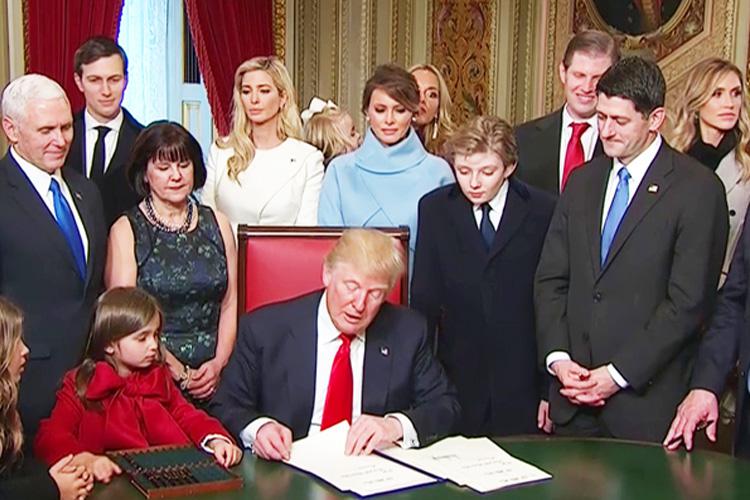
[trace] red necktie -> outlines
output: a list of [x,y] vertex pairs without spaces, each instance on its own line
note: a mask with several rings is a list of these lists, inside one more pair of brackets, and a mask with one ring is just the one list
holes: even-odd
[[321,426],[321,431],[344,420],[351,423],[352,417],[353,393],[353,379],[350,355],[350,345],[355,335],[347,335],[342,333],[339,337],[342,342],[335,356],[332,367],[325,402]]
[[567,146],[563,172],[563,176],[561,186],[561,192],[565,187],[569,176],[571,172],[582,165],[585,161],[583,146],[581,142],[581,138],[584,132],[588,129],[589,125],[587,122],[580,122],[569,125],[572,127],[572,134]]

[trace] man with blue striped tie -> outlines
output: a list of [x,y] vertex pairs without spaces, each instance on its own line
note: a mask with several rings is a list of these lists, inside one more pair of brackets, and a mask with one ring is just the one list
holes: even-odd
[[2,126],[11,146],[0,162],[0,293],[18,304],[25,313],[25,340],[30,350],[28,365],[21,382],[19,405],[25,432],[33,435],[40,419],[48,415],[54,402],[55,391],[64,373],[77,364],[84,349],[92,306],[101,288],[106,245],[106,235],[101,198],[94,184],[71,170],[61,171],[73,137],[72,116],[68,100],[62,88],[54,81],[41,75],[29,74],[12,81],[2,93]]
[[678,403],[685,395],[701,324],[711,312],[724,251],[728,220],[724,190],[718,178],[690,158],[673,150],[658,133],[664,119],[665,80],[658,66],[637,56],[620,60],[597,82],[599,135],[606,156],[595,159],[572,174],[553,217],[536,274],[535,296],[539,350],[543,363],[556,380],[550,389],[550,413],[559,434],[662,441]]

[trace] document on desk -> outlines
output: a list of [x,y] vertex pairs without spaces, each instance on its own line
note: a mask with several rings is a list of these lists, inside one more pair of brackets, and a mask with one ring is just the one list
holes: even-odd
[[551,475],[536,467],[513,457],[488,438],[466,438],[462,436],[448,437],[426,448],[414,449],[389,448],[378,453],[435,476],[452,481],[460,486],[466,486],[478,492],[483,493],[512,486],[541,481],[551,478]]
[[379,455],[355,456],[348,456],[344,454],[347,433],[350,425],[345,421],[318,433],[293,443],[290,458],[287,463],[295,467],[308,472],[324,480],[343,492],[350,491],[361,496],[367,496],[395,491],[437,482],[436,479]]

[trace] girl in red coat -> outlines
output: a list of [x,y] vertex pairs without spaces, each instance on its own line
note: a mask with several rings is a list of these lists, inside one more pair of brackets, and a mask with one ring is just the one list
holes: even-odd
[[161,360],[159,342],[162,314],[155,299],[147,293],[136,288],[113,288],[100,297],[96,306],[85,359],[79,367],[66,374],[51,416],[42,421],[34,444],[35,455],[51,464],[68,454],[74,453],[72,464],[85,466],[98,481],[108,482],[113,475],[121,472],[118,466],[102,453],[109,451],[164,445],[194,444],[213,454],[219,464],[229,467],[239,462],[242,452],[233,442],[229,434],[217,420],[198,410],[184,399]]

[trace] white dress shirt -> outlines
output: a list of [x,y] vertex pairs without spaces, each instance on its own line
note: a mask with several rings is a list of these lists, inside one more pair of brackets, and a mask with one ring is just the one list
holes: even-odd
[[[498,192],[488,203],[491,209],[489,213],[489,219],[495,230],[497,230],[504,211],[504,208],[507,200],[508,186],[508,180],[506,179],[503,183]],[[482,204],[478,205],[473,205],[473,213],[478,229],[481,225],[482,213]]]
[[[53,218],[57,221],[57,215],[54,208],[54,200],[53,195],[50,189],[52,178],[57,180],[62,194],[69,206],[73,215],[77,228],[83,244],[84,253],[87,263],[89,258],[88,253],[88,239],[87,234],[71,192],[61,174],[60,168],[51,175],[42,169],[35,166],[21,157],[12,146],[9,150],[13,158],[18,164],[25,175],[29,180]],[[80,198],[79,194],[75,193],[76,197]]]
[[85,139],[85,153],[86,163],[85,168],[86,176],[90,177],[91,168],[95,146],[99,133],[95,127],[100,126],[105,126],[111,129],[104,138],[104,172],[106,173],[115,151],[119,134],[124,118],[124,114],[121,108],[118,115],[110,121],[105,123],[98,122],[86,109],[84,113]]
[[[613,200],[619,179],[618,173],[621,167],[626,166],[630,176],[628,183],[628,207],[640,184],[654,160],[662,144],[662,136],[658,134],[652,143],[629,163],[625,165],[617,159],[613,159],[613,164],[608,179],[601,219],[600,229],[602,230],[608,213]],[[552,351],[546,357],[547,370],[554,375],[550,365],[557,361],[571,359],[569,353],[562,351]],[[625,389],[630,385],[612,363],[606,365],[610,375],[620,388]]]
[[[562,122],[561,139],[559,153],[559,188],[562,184],[565,160],[568,144],[572,135],[572,128],[570,125],[576,122],[568,111],[567,103],[562,110]],[[581,121],[589,124],[589,127],[584,132],[581,137],[581,141],[583,148],[585,161],[589,161],[593,156],[598,138],[598,125],[597,116],[593,115],[591,118]]]
[[[330,375],[334,359],[342,342],[339,337],[340,333],[333,324],[326,306],[326,294],[324,291],[319,304],[317,318],[317,349],[314,404],[312,416],[308,434],[314,434],[320,431]],[[366,332],[361,332],[352,339],[350,346],[350,358],[352,369],[353,388],[352,409],[352,422],[362,414],[362,387],[364,363],[366,336]],[[396,418],[401,423],[403,435],[399,445],[404,448],[419,447],[418,436],[413,424],[406,415],[400,413],[386,414],[386,417]],[[265,424],[274,420],[268,417],[259,417],[248,424],[240,433],[240,439],[245,447],[251,448],[259,429]]]

